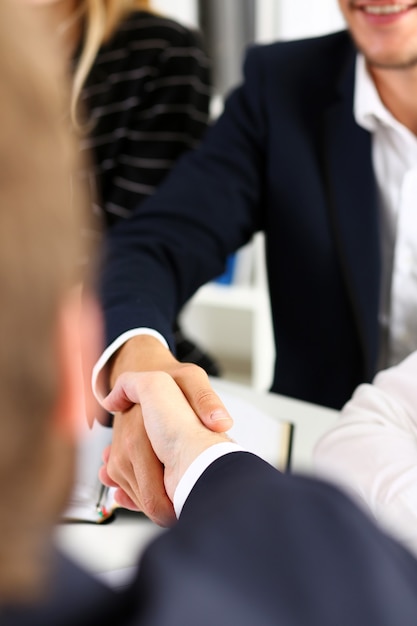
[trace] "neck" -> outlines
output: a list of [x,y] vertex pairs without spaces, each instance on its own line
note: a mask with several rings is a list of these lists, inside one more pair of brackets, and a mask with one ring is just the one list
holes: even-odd
[[409,68],[400,70],[390,69],[383,69],[372,66],[368,68],[374,81],[380,97],[385,106],[398,121],[409,129],[413,134],[417,136],[417,65]]
[[12,528],[4,525],[4,518],[0,526],[2,533],[2,540],[0,546],[0,613],[2,603],[15,604],[38,601],[45,593],[51,564],[50,560],[49,533],[39,531],[39,528],[30,528],[28,524],[18,523],[14,518]]
[[29,8],[36,14],[36,19],[40,20],[42,26],[48,34],[54,37],[59,53],[66,62],[70,60],[78,44],[81,34],[81,25],[79,0],[60,0],[62,1],[49,4],[34,6]]

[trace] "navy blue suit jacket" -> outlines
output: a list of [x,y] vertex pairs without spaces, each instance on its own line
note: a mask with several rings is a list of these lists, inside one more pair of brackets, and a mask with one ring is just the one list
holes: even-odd
[[356,53],[348,33],[342,32],[319,38],[252,47],[246,58],[244,82],[229,96],[223,116],[209,130],[200,148],[182,159],[154,196],[137,207],[130,220],[120,222],[108,235],[108,253],[102,281],[102,295],[106,318],[108,343],[127,329],[143,326],[153,327],[169,338],[175,313],[199,286],[222,272],[227,255],[249,240],[253,233],[260,230],[266,233],[267,262],[277,355],[272,391],[339,409],[359,383],[370,380],[375,373],[379,348],[378,317],[380,270],[377,193],[371,158],[371,136],[353,121],[354,66]]
[[417,618],[417,561],[403,548],[378,530],[370,520],[333,486],[306,478],[282,474],[250,453],[238,452],[220,458],[207,469],[193,489],[176,526],[156,539],[145,552],[136,578],[128,589],[119,593],[107,589],[67,562],[62,561],[50,589],[49,597],[43,606],[0,612],[1,626],[96,626],[102,623],[133,626],[325,626],[415,626]]

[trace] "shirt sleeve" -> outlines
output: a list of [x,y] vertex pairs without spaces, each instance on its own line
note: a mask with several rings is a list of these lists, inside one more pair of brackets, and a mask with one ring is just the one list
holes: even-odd
[[417,554],[417,351],[400,364],[378,374],[372,385],[366,384],[359,386],[352,398],[342,409],[340,420],[319,440],[314,452],[314,464],[318,473],[331,481],[335,481],[349,491],[351,495],[371,510],[376,520]]
[[154,337],[160,341],[164,346],[168,348],[168,344],[163,336],[158,332],[150,328],[138,328],[127,331],[121,335],[106,348],[99,358],[93,368],[92,375],[92,388],[95,396],[100,404],[110,391],[108,380],[108,371],[107,364],[114,353],[125,343],[130,339],[136,336],[143,335],[149,335]]
[[214,445],[208,448],[198,456],[188,468],[181,479],[175,491],[173,503],[176,516],[179,518],[183,507],[194,486],[205,470],[217,459],[227,454],[239,451],[245,451],[242,447],[233,442],[223,442]]

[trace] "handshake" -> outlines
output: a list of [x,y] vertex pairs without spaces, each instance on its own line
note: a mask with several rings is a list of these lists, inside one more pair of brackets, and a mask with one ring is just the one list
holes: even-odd
[[168,373],[156,371],[148,372],[127,372],[119,376],[113,389],[103,402],[104,409],[116,413],[113,426],[113,442],[103,453],[104,464],[100,470],[100,479],[105,485],[117,488],[115,496],[118,503],[126,508],[143,511],[155,522],[162,526],[172,525],[176,518],[172,504],[176,487],[187,469],[200,454],[213,445],[231,441],[226,432],[232,425],[232,419],[214,392],[208,385],[205,373],[197,367],[179,364],[181,369],[191,370],[201,381],[200,408],[201,414],[207,416],[204,423],[199,418],[175,380]]

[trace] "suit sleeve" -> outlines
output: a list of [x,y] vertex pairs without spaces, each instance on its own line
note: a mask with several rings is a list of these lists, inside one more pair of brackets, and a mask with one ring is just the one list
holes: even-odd
[[172,530],[158,538],[146,553],[141,565],[140,580],[147,590],[143,612],[149,619],[147,625],[179,624],[261,626],[277,625],[344,626],[377,624],[381,626],[414,624],[417,607],[416,585],[417,563],[403,548],[381,533],[355,505],[333,487],[311,479],[281,474],[260,459],[248,453],[238,452],[224,456],[211,465],[196,484],[184,507],[180,520]]
[[232,94],[219,121],[208,132],[198,148],[182,157],[154,195],[136,207],[128,221],[121,220],[108,232],[106,256],[102,274],[101,289],[107,329],[107,345],[130,328],[145,327],[154,328],[169,340],[172,348],[172,324],[178,311],[199,286],[222,273],[227,255],[248,241],[253,233],[261,227],[259,207],[262,190],[262,168],[265,137],[260,70],[250,56],[247,63],[245,83]]
[[378,374],[372,385],[361,385],[342,410],[340,419],[317,445],[315,452],[315,464],[318,471],[346,488],[370,510],[377,520],[416,553],[417,550],[417,351],[397,366]]

